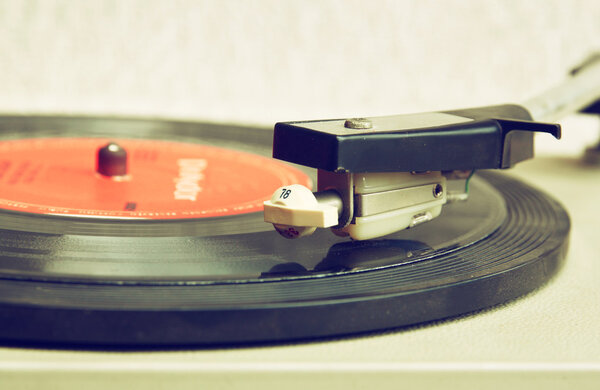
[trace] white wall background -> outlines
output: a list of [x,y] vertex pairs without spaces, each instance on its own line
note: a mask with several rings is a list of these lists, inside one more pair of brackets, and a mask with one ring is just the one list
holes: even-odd
[[[32,1],[0,0],[0,113],[110,114],[201,119],[262,124],[283,120],[394,114],[520,101],[561,81],[570,67],[582,60],[591,50],[600,49],[600,1],[590,0],[461,0],[379,1],[333,0],[285,1],[267,0],[241,1],[168,1],[132,0],[110,1],[45,0]],[[548,137],[540,137],[542,152],[576,151],[599,136],[594,118],[571,118],[565,122],[565,142],[555,143]]]

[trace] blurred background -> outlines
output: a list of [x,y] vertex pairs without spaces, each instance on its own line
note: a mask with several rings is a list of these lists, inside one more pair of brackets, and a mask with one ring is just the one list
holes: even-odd
[[[600,3],[595,0],[446,0],[395,1],[319,0],[295,1],[258,0],[250,1],[64,0],[1,1],[0,6],[0,113],[32,114],[36,113],[110,115],[192,119],[271,126],[275,121],[384,115],[448,109],[522,101],[558,83],[592,51],[600,49]],[[597,118],[577,116],[564,120],[564,141],[558,142],[547,136],[538,137],[538,153],[578,153],[599,137]]]

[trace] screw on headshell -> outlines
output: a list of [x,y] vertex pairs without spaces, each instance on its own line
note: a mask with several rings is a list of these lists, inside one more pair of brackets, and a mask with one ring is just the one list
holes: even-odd
[[352,119],[347,119],[344,123],[344,127],[350,129],[371,129],[373,126],[372,121],[366,118],[350,118]]

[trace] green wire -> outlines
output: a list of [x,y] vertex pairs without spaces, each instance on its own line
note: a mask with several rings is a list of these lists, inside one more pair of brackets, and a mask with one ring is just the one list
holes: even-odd
[[470,180],[474,174],[475,173],[475,169],[473,169],[467,178],[465,182],[465,193],[468,194],[469,190],[469,184]]

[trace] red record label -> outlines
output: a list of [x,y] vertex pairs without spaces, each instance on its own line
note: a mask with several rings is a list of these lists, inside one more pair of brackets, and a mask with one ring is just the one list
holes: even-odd
[[[274,160],[249,153],[206,145],[154,140],[82,138],[49,138],[0,141],[0,209],[42,214],[84,217],[113,218],[178,219],[227,216],[262,211],[262,202],[270,198],[274,190],[281,186],[296,183],[311,186],[310,178],[299,170]],[[127,151],[128,171],[124,177],[107,177],[96,172],[97,151],[109,142],[115,142]]]

